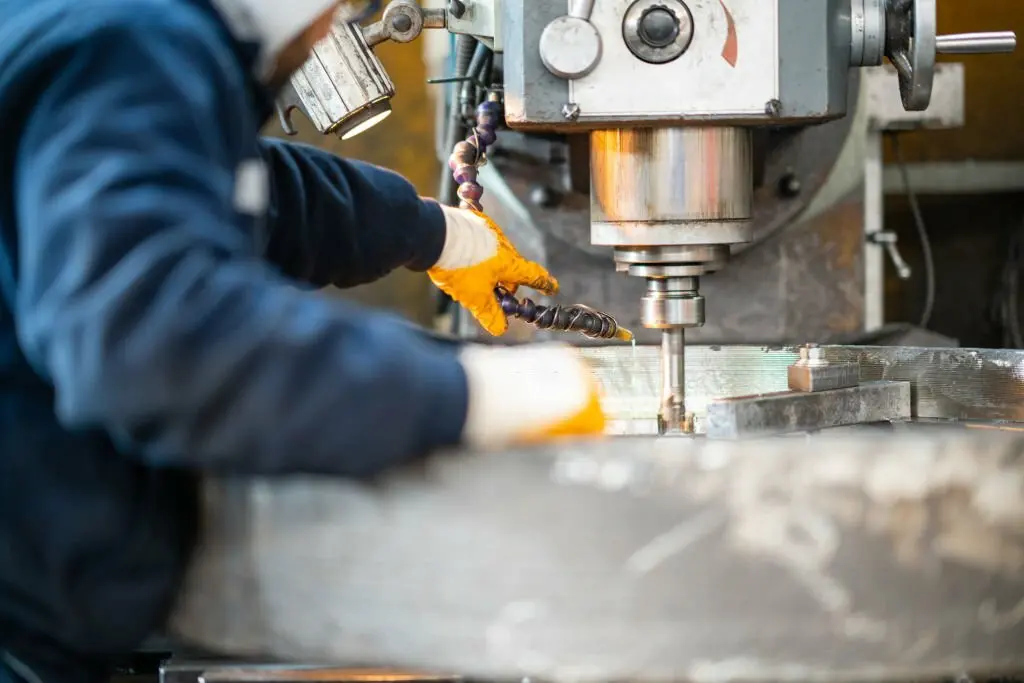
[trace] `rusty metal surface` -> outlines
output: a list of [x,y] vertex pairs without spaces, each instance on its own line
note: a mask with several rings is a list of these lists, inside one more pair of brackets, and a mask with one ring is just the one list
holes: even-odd
[[[1024,422],[1024,351],[942,348],[827,346],[821,348],[829,362],[859,362],[861,381],[910,381],[912,413],[915,418],[937,420],[968,420]],[[688,346],[685,357],[687,410],[694,413],[697,433],[705,433],[708,403],[715,399],[781,392],[788,390],[787,369],[800,358],[797,347]],[[661,381],[659,348],[655,346],[608,346],[583,349],[605,394],[611,433],[623,435],[656,435],[656,415],[658,411]]]
[[517,681],[524,676],[560,683],[782,681],[915,681],[967,673],[980,676],[1024,669],[1024,434],[918,427],[882,434],[873,431],[739,443],[684,439],[629,438],[532,450],[443,455],[370,484],[311,480],[208,482],[205,545],[197,557],[172,624],[178,634],[214,651],[352,666],[382,666],[446,672],[487,680]]

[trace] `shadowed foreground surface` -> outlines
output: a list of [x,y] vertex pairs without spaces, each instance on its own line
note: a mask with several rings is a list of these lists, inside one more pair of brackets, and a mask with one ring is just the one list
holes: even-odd
[[917,427],[895,432],[861,431],[740,443],[679,439],[631,438],[534,450],[444,455],[371,484],[298,480],[209,482],[207,499],[208,544],[199,556],[173,625],[178,634],[215,651],[354,666],[385,665],[505,681],[528,676],[555,681],[703,681],[917,680],[969,673],[981,676],[1024,671],[1024,437],[999,432]]

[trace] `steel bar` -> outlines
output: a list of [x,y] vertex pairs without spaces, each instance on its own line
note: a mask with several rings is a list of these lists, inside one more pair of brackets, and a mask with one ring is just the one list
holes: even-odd
[[814,392],[783,392],[759,396],[718,400],[708,406],[706,434],[709,438],[724,439],[738,439],[763,437],[844,426],[909,420],[911,416],[911,392],[909,382],[870,382],[853,387]]
[[936,53],[941,54],[982,54],[1011,53],[1015,51],[1017,42],[1016,35],[1014,31],[1001,31],[999,32],[989,32],[954,34],[938,36],[936,40]]
[[685,329],[681,327],[674,327],[663,331],[661,351],[661,363],[662,381],[661,404],[658,416],[660,434],[679,434],[683,432],[686,411],[685,392]]

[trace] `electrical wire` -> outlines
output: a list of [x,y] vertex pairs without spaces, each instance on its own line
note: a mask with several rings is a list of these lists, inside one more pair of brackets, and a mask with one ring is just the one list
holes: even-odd
[[903,158],[898,132],[890,135],[897,167],[898,167],[904,188],[904,191],[909,203],[920,242],[924,264],[926,283],[926,291],[924,307],[920,318],[919,327],[927,329],[933,315],[936,293],[936,282],[935,263],[933,255],[931,242],[916,193],[912,186],[908,168]]
[[1024,348],[1024,338],[1020,318],[1020,272],[1024,254],[1024,224],[1016,229],[1010,237],[1007,252],[1007,258],[1003,268],[995,302],[995,316],[1002,329],[1002,340],[1004,348]]

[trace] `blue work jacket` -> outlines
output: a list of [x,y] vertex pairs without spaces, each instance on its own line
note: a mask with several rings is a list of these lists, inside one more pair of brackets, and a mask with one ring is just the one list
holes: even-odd
[[397,318],[371,313],[314,291],[321,286],[367,283],[401,266],[425,271],[444,248],[445,230],[441,208],[389,171],[294,144],[259,138],[273,100],[252,75],[258,47],[237,41],[212,6],[201,0],[0,0],[0,646],[48,682],[101,679],[112,656],[132,650],[166,619],[198,535],[198,474],[283,475],[297,473],[363,477],[459,441],[467,408],[466,377],[453,350],[430,342]]

